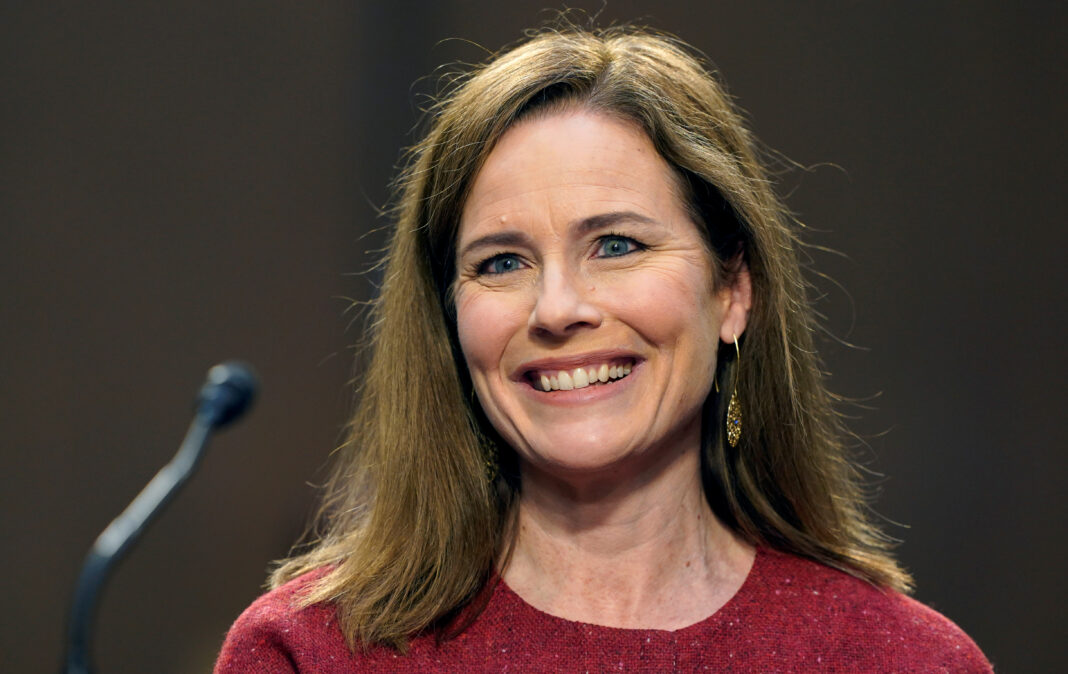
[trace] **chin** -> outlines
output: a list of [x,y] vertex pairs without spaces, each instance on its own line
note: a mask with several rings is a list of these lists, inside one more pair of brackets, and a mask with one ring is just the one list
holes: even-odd
[[644,453],[635,446],[633,438],[606,437],[599,434],[589,434],[578,440],[572,435],[563,439],[555,435],[538,440],[535,445],[523,444],[524,449],[518,452],[521,464],[546,473],[556,474],[561,477],[591,475],[616,471],[631,463],[640,463]]

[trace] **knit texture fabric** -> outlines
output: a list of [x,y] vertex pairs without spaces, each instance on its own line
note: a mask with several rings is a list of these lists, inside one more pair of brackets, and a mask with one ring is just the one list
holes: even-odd
[[844,573],[798,557],[760,548],[747,578],[735,596],[715,614],[695,624],[675,631],[603,627],[554,617],[530,606],[502,582],[495,585],[485,610],[461,635],[439,644],[432,635],[415,637],[406,656],[384,647],[353,653],[347,647],[331,604],[321,604],[298,610],[292,605],[297,594],[319,574],[315,572],[302,576],[260,597],[237,619],[226,639],[215,667],[216,674],[306,672],[327,674],[363,671],[416,672],[459,671],[469,672],[550,671],[585,672],[622,671],[675,672],[991,672],[991,666],[974,642],[957,626],[937,612],[897,592],[881,590]]

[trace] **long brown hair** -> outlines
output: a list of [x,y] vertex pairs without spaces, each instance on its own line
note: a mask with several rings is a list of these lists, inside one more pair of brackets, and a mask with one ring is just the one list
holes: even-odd
[[[678,175],[688,207],[716,253],[717,279],[729,279],[731,261],[743,255],[751,276],[753,303],[739,360],[733,347],[720,349],[717,386],[707,401],[702,466],[706,497],[719,518],[745,540],[812,558],[882,586],[908,590],[910,580],[889,553],[890,541],[872,524],[858,475],[842,442],[846,434],[825,384],[812,342],[816,325],[800,267],[798,228],[774,193],[746,126],[722,88],[691,49],[673,38],[630,26],[594,31],[570,27],[542,31],[459,80],[431,111],[430,132],[410,153],[410,161],[396,182],[395,228],[384,264],[384,282],[371,311],[368,364],[361,377],[359,403],[327,489],[320,515],[320,536],[311,549],[282,562],[271,578],[273,587],[320,566],[330,567],[302,600],[307,604],[328,601],[337,605],[341,627],[352,645],[388,644],[403,649],[412,634],[439,627],[470,603],[510,545],[518,484],[513,451],[501,442],[475,402],[457,344],[449,289],[454,278],[455,241],[463,205],[477,172],[505,129],[527,114],[560,106],[575,106],[628,119],[640,125]],[[744,413],[744,432],[736,448],[721,433],[730,394],[736,390]]]

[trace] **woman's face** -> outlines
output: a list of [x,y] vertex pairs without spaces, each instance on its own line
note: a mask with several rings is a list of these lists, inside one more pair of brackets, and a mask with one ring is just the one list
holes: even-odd
[[559,475],[609,471],[654,452],[699,448],[701,407],[712,386],[719,339],[729,342],[744,329],[749,289],[714,288],[711,255],[681,201],[672,172],[639,126],[589,111],[569,111],[521,122],[505,132],[478,174],[462,214],[457,245],[456,303],[459,340],[480,402],[495,428],[515,448],[524,466]]

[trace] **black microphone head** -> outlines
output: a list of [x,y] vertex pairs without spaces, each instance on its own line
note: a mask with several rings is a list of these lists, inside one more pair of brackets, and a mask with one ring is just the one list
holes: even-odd
[[197,414],[203,417],[209,425],[215,428],[223,427],[238,418],[251,406],[258,389],[258,379],[250,366],[239,361],[226,361],[211,368],[208,373],[207,380],[197,396],[196,407]]

